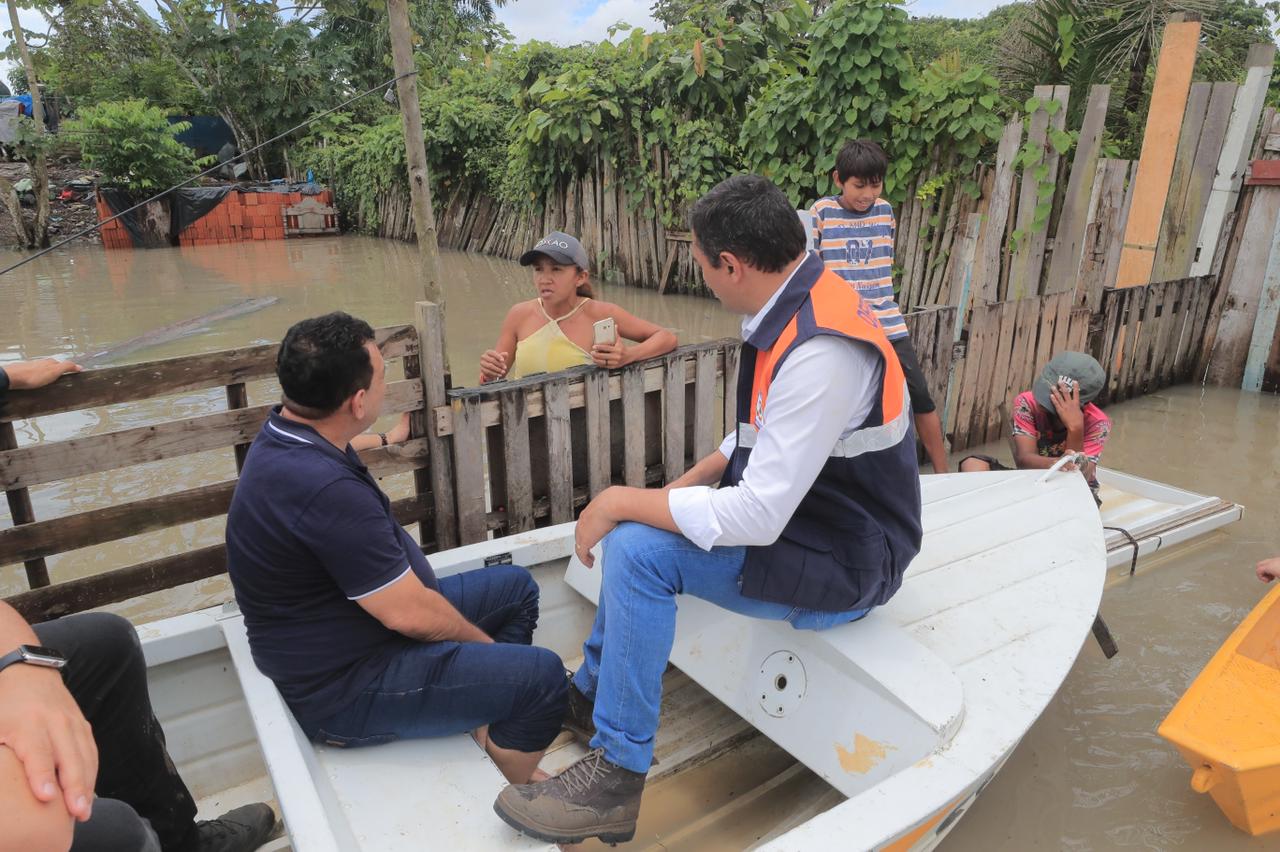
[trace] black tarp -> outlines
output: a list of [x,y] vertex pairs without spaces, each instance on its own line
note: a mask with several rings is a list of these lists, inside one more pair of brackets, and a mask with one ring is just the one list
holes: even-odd
[[[172,222],[167,201],[163,198],[126,214],[119,219],[126,229],[135,247],[161,247],[173,244]],[[146,196],[137,196],[119,187],[99,187],[98,193],[114,216],[145,200]]]
[[173,226],[173,233],[178,234],[215,208],[235,188],[228,186],[215,186],[213,187],[196,187],[180,189],[170,194]]

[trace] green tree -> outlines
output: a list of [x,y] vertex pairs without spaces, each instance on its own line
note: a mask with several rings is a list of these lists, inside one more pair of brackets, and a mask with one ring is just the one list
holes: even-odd
[[176,140],[175,136],[190,127],[185,122],[170,123],[165,111],[136,98],[118,102],[105,102],[80,109],[76,118],[66,122],[67,133],[79,142],[85,163],[102,172],[103,183],[118,185],[137,192],[155,192],[192,177],[206,161],[197,160],[191,149]]

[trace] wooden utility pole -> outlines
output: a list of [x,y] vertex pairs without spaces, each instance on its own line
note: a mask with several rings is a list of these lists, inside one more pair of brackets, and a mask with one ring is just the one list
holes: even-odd
[[[47,246],[50,211],[47,161],[43,146],[39,146],[29,162],[36,207],[36,216],[32,231],[28,239],[29,248],[41,248]],[[27,79],[28,89],[32,99],[32,115],[36,134],[44,134],[44,114],[39,82],[18,16],[15,0],[6,0],[12,29],[13,39],[19,48]],[[15,210],[15,228],[20,235],[26,230],[19,210]]]
[[397,76],[396,90],[401,113],[411,200],[426,300],[444,307],[438,246],[419,100],[416,82],[411,30],[406,0],[387,0],[387,4],[394,71]]

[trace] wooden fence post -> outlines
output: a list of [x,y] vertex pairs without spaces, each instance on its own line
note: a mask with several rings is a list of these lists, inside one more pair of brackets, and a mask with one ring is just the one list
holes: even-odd
[[1056,233],[1045,289],[1046,294],[1068,291],[1074,289],[1078,279],[1088,211],[1093,185],[1098,176],[1097,166],[1110,94],[1110,86],[1097,84],[1091,88],[1069,177],[1065,198]]
[[452,445],[448,439],[438,436],[432,413],[438,408],[448,405],[445,383],[443,318],[439,305],[424,301],[415,304],[415,324],[419,339],[420,379],[423,385],[424,407],[427,413],[425,431],[428,447],[436,545],[437,550],[445,550],[458,546],[457,518],[454,498]]
[[[6,490],[6,496],[13,522],[16,525],[31,523],[35,521],[33,508],[27,487]],[[24,561],[29,590],[50,585],[50,580],[45,559],[42,557]],[[18,445],[14,428],[11,422],[0,422],[0,451],[16,449]]]
[[[1007,298],[1013,300],[1038,294],[1047,237],[1048,221],[1036,226],[1036,209],[1040,202],[1040,183],[1035,176],[1039,166],[1023,168],[1016,221],[1021,237],[1011,262]],[[1033,96],[1045,104],[1054,100],[1060,106],[1051,117],[1045,106],[1041,106],[1031,117],[1028,132],[1028,144],[1036,146],[1044,153],[1040,164],[1048,170],[1048,186],[1052,189],[1060,157],[1049,141],[1051,130],[1061,131],[1064,127],[1070,92],[1068,86],[1036,86]]]

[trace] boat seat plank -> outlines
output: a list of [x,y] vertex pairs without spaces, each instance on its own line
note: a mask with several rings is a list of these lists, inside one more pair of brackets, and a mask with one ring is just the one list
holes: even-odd
[[422,849],[425,843],[436,848],[473,848],[547,851],[556,847],[516,834],[492,815],[490,806],[506,783],[490,758],[465,734],[426,740],[405,740],[372,748],[342,749],[309,742],[271,681],[259,672],[252,659],[242,617],[237,614],[219,618],[236,669],[294,847],[309,852],[344,852],[355,849],[375,849],[385,852]]

